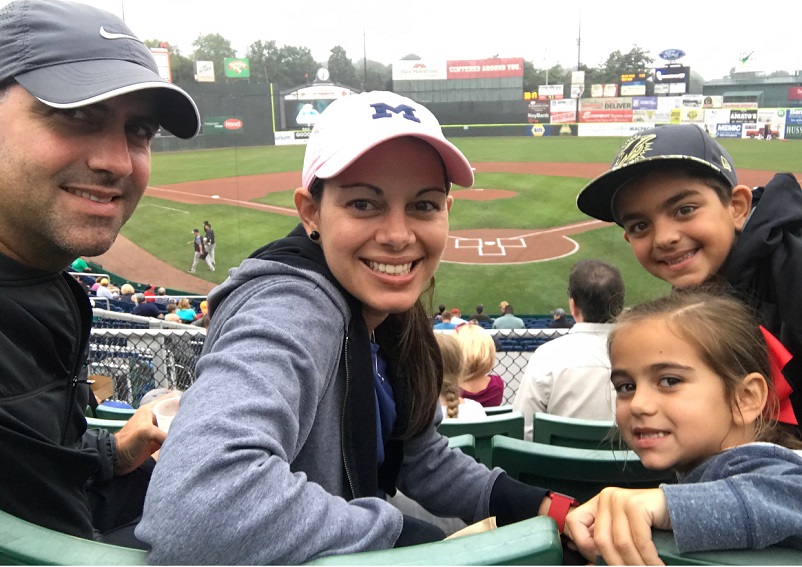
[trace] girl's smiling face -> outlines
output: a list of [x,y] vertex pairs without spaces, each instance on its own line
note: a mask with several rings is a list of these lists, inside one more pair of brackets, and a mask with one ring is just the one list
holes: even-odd
[[308,232],[315,230],[320,233],[320,241],[330,270],[344,288],[363,303],[363,315],[370,329],[376,328],[389,314],[406,311],[413,306],[433,276],[445,247],[448,235],[448,216],[453,198],[447,194],[446,175],[442,160],[436,150],[427,143],[415,138],[404,137],[390,140],[372,148],[336,177],[326,180],[321,200],[317,203],[306,188],[296,190],[296,205]]
[[702,360],[694,347],[678,335],[665,318],[660,316],[626,323],[616,329],[610,351],[612,372],[611,379],[617,393],[616,420],[624,440],[636,453],[647,468],[654,469],[674,468],[682,472],[688,471],[705,459],[723,450],[749,441],[742,427],[738,427],[733,413],[738,411],[728,399],[723,380]]

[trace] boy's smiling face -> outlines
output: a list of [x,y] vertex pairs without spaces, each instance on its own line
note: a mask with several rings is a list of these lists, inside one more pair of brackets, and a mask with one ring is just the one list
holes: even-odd
[[631,245],[638,261],[653,275],[668,282],[675,288],[685,288],[698,285],[708,280],[720,270],[748,216],[751,206],[751,191],[747,186],[739,185],[732,189],[732,198],[729,203],[724,204],[714,189],[701,180],[680,170],[665,170],[647,174],[629,182],[618,191],[614,204],[619,222],[625,229],[624,237]]

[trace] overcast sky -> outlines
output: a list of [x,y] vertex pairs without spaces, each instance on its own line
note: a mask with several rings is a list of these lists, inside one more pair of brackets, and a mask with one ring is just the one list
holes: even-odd
[[[578,55],[582,63],[592,67],[602,64],[615,49],[625,53],[637,44],[660,64],[659,53],[668,48],[680,49],[687,54],[680,62],[696,70],[707,80],[723,77],[739,64],[739,58],[752,52],[744,71],[802,70],[802,48],[799,43],[799,30],[802,25],[802,2],[798,0],[765,0],[743,4],[712,1],[608,0],[540,1],[482,0],[406,0],[398,3],[381,0],[81,0],[121,15],[141,39],[158,39],[179,47],[184,55],[192,53],[192,43],[200,34],[217,33],[228,39],[241,57],[249,45],[256,40],[275,40],[278,45],[308,47],[317,61],[327,61],[331,48],[340,44],[354,63],[363,57],[363,47],[369,59],[388,64],[412,52],[429,61],[487,58],[494,55],[525,58],[540,69],[560,63],[564,68],[576,67]],[[576,38],[581,37],[579,54]]]

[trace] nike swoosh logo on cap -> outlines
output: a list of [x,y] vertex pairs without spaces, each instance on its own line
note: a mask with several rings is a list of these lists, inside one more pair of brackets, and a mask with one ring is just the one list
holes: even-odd
[[134,36],[126,34],[110,32],[105,29],[104,26],[101,26],[99,32],[100,36],[106,39],[112,40],[115,39],[131,39],[143,43],[140,39]]

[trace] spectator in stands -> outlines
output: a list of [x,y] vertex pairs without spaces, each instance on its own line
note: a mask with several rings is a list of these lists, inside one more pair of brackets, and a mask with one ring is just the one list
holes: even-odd
[[[178,87],[162,79],[152,54],[119,17],[82,3],[31,0],[11,2],[3,7],[0,22],[0,286],[0,377],[0,510],[42,526],[84,538],[136,545],[135,539],[118,538],[122,526],[137,519],[154,462],[149,456],[159,448],[166,435],[156,427],[150,406],[141,407],[117,434],[86,428],[84,412],[92,393],[85,381],[92,314],[87,295],[64,270],[77,256],[97,256],[107,251],[144,193],[150,173],[150,142],[159,126],[185,139],[198,131],[199,117],[192,99]],[[108,30],[116,39],[105,39],[98,30]]]
[[499,304],[498,308],[499,310],[500,315],[504,315],[505,311],[505,307],[510,304],[505,300],[502,300]]
[[469,318],[475,320],[480,323],[485,322],[490,322],[490,318],[484,311],[484,305],[480,304],[476,306],[476,313]]
[[586,259],[578,262],[571,268],[568,280],[569,307],[576,323],[567,333],[538,347],[529,359],[513,403],[513,408],[523,413],[525,420],[525,439],[533,440],[533,415],[538,412],[583,419],[611,421],[614,417],[614,391],[610,382],[610,363],[607,351],[607,338],[614,320],[623,310],[625,298],[624,282],[619,270],[613,265],[594,259]]
[[156,293],[155,299],[155,303],[162,305],[166,305],[168,303],[169,299],[166,294],[166,289],[163,287],[159,287]]
[[463,373],[460,379],[461,394],[464,398],[475,400],[485,407],[493,407],[502,405],[505,385],[503,380],[499,375],[492,372],[496,362],[496,347],[493,339],[487,331],[476,325],[461,325],[456,332],[456,336],[461,347],[463,355]]
[[176,313],[183,323],[191,323],[197,318],[197,313],[191,305],[187,298],[181,298],[178,303]]
[[525,329],[525,322],[520,318],[515,316],[513,306],[507,303],[503,308],[504,315],[496,319],[493,323],[492,328],[495,329]]
[[118,299],[123,302],[133,303],[133,297],[135,293],[134,287],[130,283],[126,283],[121,286],[120,291],[120,295]]
[[116,299],[115,295],[110,288],[110,283],[108,278],[103,277],[99,280],[98,284],[99,284],[95,291],[95,295],[99,298]]
[[136,293],[133,298],[135,305],[131,313],[134,315],[163,319],[164,315],[157,305],[148,301],[143,293]]
[[433,326],[434,330],[454,330],[456,327],[452,321],[452,316],[450,312],[444,311],[441,317],[441,321]]
[[483,406],[474,400],[465,398],[461,395],[460,386],[460,379],[463,367],[463,356],[461,344],[454,335],[447,333],[436,333],[435,337],[440,348],[443,362],[443,379],[440,391],[440,404],[444,419],[454,419],[459,418],[469,420],[482,418],[486,416]]
[[443,314],[446,310],[446,305],[444,304],[440,304],[438,308],[438,312],[434,314],[432,318],[434,323],[438,323],[438,322],[442,321],[442,316]]
[[549,328],[559,328],[570,329],[575,324],[567,318],[565,310],[562,308],[557,308],[551,311],[552,319],[549,323]]
[[455,325],[455,327],[459,327],[459,326],[467,323],[467,321],[461,317],[461,310],[455,307],[451,309],[451,323]]
[[156,289],[155,285],[151,284],[146,284],[144,289],[142,293],[145,295],[147,302],[151,303],[155,303],[156,293]]
[[83,258],[77,257],[71,264],[71,270],[74,272],[82,272],[80,273],[88,272],[92,272],[91,268]]
[[197,368],[198,378],[185,393],[158,462],[138,534],[151,545],[150,563],[300,564],[331,554],[383,549],[441,539],[443,530],[405,515],[384,499],[398,487],[432,512],[473,523],[495,514],[499,526],[547,511],[551,503],[546,491],[514,481],[498,468],[492,470],[459,451],[452,451],[437,429],[442,362],[429,315],[422,302],[447,242],[451,181],[470,186],[474,175],[466,158],[444,136],[433,114],[412,100],[390,92],[366,92],[337,99],[321,113],[306,147],[301,187],[294,192],[301,223],[287,236],[256,251],[211,292],[209,302],[212,321]]
[[183,322],[176,312],[177,310],[177,303],[168,303],[166,306],[166,313],[164,316],[164,320],[170,322],[181,323]]
[[201,327],[208,330],[211,321],[209,313],[204,313],[194,321],[192,323],[193,326]]

